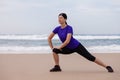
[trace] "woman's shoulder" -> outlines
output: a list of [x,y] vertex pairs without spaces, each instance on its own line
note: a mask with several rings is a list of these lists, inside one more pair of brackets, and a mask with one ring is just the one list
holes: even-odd
[[55,28],[56,30],[60,29],[60,26],[56,26]]
[[72,30],[72,26],[71,25],[67,25],[69,29],[70,27]]
[[57,26],[54,28],[58,28],[57,29],[61,27],[62,26]]
[[[56,26],[55,29],[61,29],[61,26]],[[72,26],[68,25],[67,26],[68,29],[72,29]]]

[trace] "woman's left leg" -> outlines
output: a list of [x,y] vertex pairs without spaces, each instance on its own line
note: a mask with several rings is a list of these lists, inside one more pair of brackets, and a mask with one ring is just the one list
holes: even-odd
[[109,72],[113,72],[113,71],[112,67],[108,66],[105,64],[100,60],[88,52],[84,46],[82,46],[82,44],[78,46],[75,50],[76,52],[84,57],[90,61],[94,62],[99,65],[106,68],[108,71]]
[[99,65],[106,68],[108,66],[102,62],[102,61],[97,58],[96,58],[94,62]]

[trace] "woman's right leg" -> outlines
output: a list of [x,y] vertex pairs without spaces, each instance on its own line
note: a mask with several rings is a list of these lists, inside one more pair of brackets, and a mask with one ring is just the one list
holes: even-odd
[[56,48],[54,48],[53,51],[53,56],[55,64],[55,66],[49,71],[52,72],[56,72],[61,71],[61,69],[59,65],[59,54],[58,56],[59,53],[64,54],[69,54],[73,52],[73,51],[70,50],[66,48],[64,48],[61,50],[60,50]]
[[59,55],[54,52],[53,51],[53,56],[55,64],[55,65],[59,65]]
[[50,68],[50,72],[56,72],[61,71],[61,69],[59,65],[59,57],[58,53],[62,52],[58,49],[54,48],[53,51],[53,57],[55,64],[55,65],[51,70]]
[[61,50],[54,48],[53,51],[53,56],[55,64],[55,65],[59,65],[59,54],[58,56],[59,53],[64,54],[70,54],[74,52],[66,48],[64,48]]
[[59,65],[59,55],[54,52],[53,51],[53,56],[55,64],[55,65],[51,70],[50,68],[50,72],[56,72],[61,71],[61,69]]

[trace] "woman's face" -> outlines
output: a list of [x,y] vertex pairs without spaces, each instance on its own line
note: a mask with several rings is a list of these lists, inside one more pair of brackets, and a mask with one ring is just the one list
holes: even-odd
[[65,20],[63,16],[58,16],[58,20],[59,24],[64,24],[66,20],[66,18]]

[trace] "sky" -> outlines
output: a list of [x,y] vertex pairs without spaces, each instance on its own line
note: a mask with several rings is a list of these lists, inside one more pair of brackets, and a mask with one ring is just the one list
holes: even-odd
[[67,23],[72,26],[74,31],[74,34],[120,34],[120,0],[73,0],[75,1],[71,0],[0,0],[0,34],[48,34],[57,26],[59,26],[58,19],[58,14],[63,12],[67,14],[68,18]]

